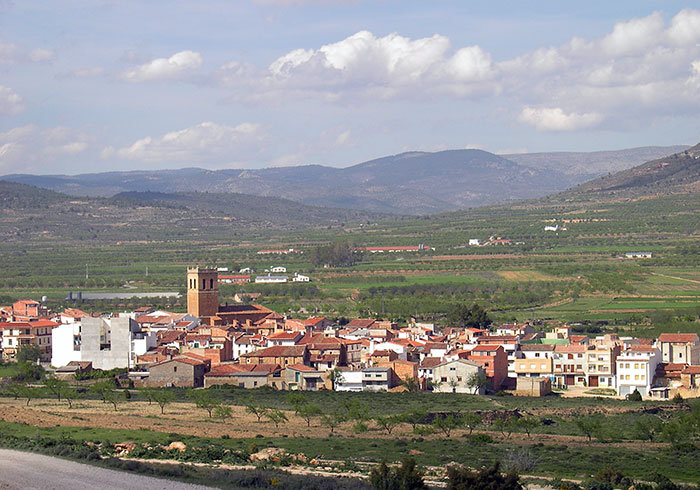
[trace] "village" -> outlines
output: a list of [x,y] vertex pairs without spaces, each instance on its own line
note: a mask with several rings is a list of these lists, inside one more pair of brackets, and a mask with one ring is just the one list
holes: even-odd
[[464,327],[437,328],[434,324],[415,322],[403,327],[386,320],[356,318],[341,326],[324,317],[291,319],[258,304],[219,304],[218,284],[227,278],[216,269],[195,267],[187,270],[187,313],[171,313],[146,307],[116,314],[91,315],[73,307],[54,314],[36,300],[21,300],[1,309],[2,360],[12,361],[23,346],[34,345],[41,354],[37,361],[55,371],[56,377],[72,378],[76,373],[91,370],[126,369],[122,377],[134,387],[205,387],[231,385],[243,388],[271,387],[280,390],[391,391],[423,391],[478,394],[506,392],[523,396],[544,396],[556,391],[570,396],[597,395],[667,399],[675,396],[694,397],[700,393],[700,339],[696,333],[662,334],[657,339],[626,337],[611,333],[595,337],[574,334],[565,323],[542,332],[529,323],[496,325],[488,328]]

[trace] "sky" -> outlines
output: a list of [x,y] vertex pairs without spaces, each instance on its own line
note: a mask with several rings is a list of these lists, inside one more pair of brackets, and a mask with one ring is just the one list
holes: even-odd
[[497,153],[606,150],[655,145],[698,144],[700,133],[700,8],[671,0],[660,2],[634,0],[573,2],[549,1],[467,2],[463,0],[148,0],[0,0],[0,175],[15,173],[58,174],[193,167],[210,168],[257,168],[310,164],[342,167],[401,152],[477,148]]

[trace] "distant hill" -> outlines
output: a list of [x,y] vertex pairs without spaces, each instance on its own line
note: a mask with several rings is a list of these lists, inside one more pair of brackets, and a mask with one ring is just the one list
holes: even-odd
[[585,183],[573,189],[568,193],[571,197],[594,194],[599,197],[622,198],[633,198],[679,194],[695,193],[700,191],[700,145],[688,149],[662,158],[658,158],[626,170],[600,177]]
[[282,199],[235,194],[199,193],[170,194],[166,193],[138,192],[121,193],[110,198],[76,197],[22,184],[0,180],[0,237],[7,241],[15,239],[65,239],[71,241],[91,240],[105,241],[181,239],[196,236],[202,239],[213,236],[234,235],[240,231],[273,229],[284,230],[323,228],[337,228],[384,219],[390,216],[364,211],[312,207]]
[[608,173],[621,171],[642,163],[686,150],[690,146],[682,145],[674,146],[653,146],[619,150],[587,152],[552,152],[517,154],[503,154],[502,156],[522,165],[542,170],[548,170],[561,172],[569,176],[579,176],[586,180]]
[[344,168],[335,168],[313,165],[253,170],[209,170],[194,168],[153,171],[109,172],[71,176],[63,175],[49,175],[37,176],[20,174],[5,176],[5,180],[34,185],[76,196],[108,197],[127,192],[149,192],[172,193],[193,192],[235,193],[285,199],[313,206],[354,209],[385,213],[410,214],[427,214],[540,197],[569,188],[610,171],[634,166],[647,160],[651,154],[654,159],[683,147],[649,147],[611,152],[577,153],[547,153],[501,156],[475,149],[434,152],[409,152],[377,159]]

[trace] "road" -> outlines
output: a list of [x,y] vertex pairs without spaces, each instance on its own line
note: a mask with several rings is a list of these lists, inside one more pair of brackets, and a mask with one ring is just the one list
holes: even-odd
[[155,478],[78,463],[62,459],[36,454],[4,449],[0,449],[0,490],[87,490],[104,489],[157,490],[208,490],[208,487]]

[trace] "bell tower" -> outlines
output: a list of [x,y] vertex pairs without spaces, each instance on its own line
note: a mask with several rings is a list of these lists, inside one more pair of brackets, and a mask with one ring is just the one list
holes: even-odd
[[187,268],[187,309],[188,313],[197,317],[212,317],[217,315],[219,307],[218,300],[218,273],[216,269],[194,267],[196,268]]

